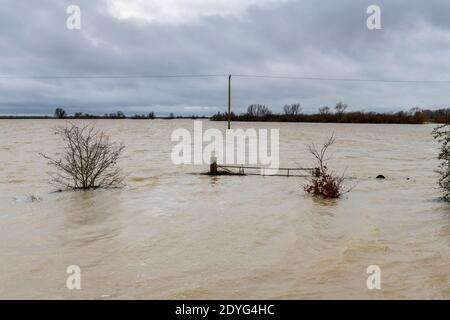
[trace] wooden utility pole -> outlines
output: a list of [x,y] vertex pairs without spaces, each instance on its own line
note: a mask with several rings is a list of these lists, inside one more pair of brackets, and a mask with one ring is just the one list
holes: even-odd
[[228,78],[228,129],[231,129],[231,123],[230,125],[231,119],[231,79],[232,75],[230,74]]

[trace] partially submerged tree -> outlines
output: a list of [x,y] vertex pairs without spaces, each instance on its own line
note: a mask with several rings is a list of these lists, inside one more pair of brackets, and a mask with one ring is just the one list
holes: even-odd
[[57,127],[56,134],[60,136],[65,144],[64,152],[61,158],[56,159],[46,155],[41,154],[45,159],[49,160],[49,164],[55,168],[56,172],[52,180],[54,184],[61,188],[68,189],[82,189],[113,188],[123,186],[123,179],[120,168],[118,166],[118,161],[125,146],[111,141],[104,131],[97,129],[94,124],[88,125],[78,126],[71,124],[64,127]]
[[440,151],[438,157],[441,162],[436,172],[440,175],[438,182],[439,187],[442,190],[443,196],[446,201],[450,201],[450,127],[447,123],[439,126],[434,129],[432,133],[434,138],[441,144]]
[[335,143],[334,133],[319,149],[313,142],[309,147],[310,152],[314,157],[317,163],[317,167],[309,183],[305,186],[304,190],[308,193],[314,196],[331,199],[335,199],[350,191],[350,189],[344,191],[344,175],[340,176],[336,176],[327,168],[327,162],[331,159],[327,155],[328,148]]

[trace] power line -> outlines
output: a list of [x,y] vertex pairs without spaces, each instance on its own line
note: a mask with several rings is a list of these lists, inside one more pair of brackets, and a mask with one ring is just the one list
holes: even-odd
[[[174,74],[170,75],[158,74],[154,75],[148,74],[135,75],[131,74],[124,74],[120,75],[0,75],[0,79],[22,79],[39,80],[62,79],[159,79],[182,78],[212,78],[229,77],[230,74]],[[269,79],[292,80],[321,81],[353,82],[370,82],[393,83],[411,83],[450,84],[450,80],[424,80],[388,79],[374,79],[352,78],[313,77],[301,76],[266,75],[256,74],[231,74],[231,76],[236,78],[252,78]]]
[[278,79],[291,80],[300,80],[323,81],[334,81],[357,82],[374,82],[397,83],[445,83],[449,84],[450,80],[409,80],[387,79],[370,79],[348,78],[339,78],[317,77],[293,76],[266,75],[244,74],[233,74],[233,77],[248,78]]
[[22,75],[0,75],[0,79],[38,79],[36,80],[45,79],[148,79],[153,78],[157,79],[168,78],[201,78],[220,77],[224,77],[229,75],[227,74],[185,74],[163,75],[148,75],[142,74],[144,75],[48,75],[36,76],[32,75],[28,76]]

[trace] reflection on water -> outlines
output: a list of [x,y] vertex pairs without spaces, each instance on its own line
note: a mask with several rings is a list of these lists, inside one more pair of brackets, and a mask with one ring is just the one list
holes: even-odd
[[[193,299],[206,298],[450,298],[450,205],[439,200],[439,193],[435,188],[437,147],[429,134],[433,126],[389,125],[348,125],[275,123],[233,124],[239,127],[280,128],[280,165],[284,167],[312,164],[305,147],[313,140],[320,143],[333,130],[338,139],[334,149],[333,169],[337,172],[346,170],[356,188],[340,200],[326,201],[309,197],[303,193],[304,180],[291,177],[212,177],[196,174],[207,170],[207,166],[173,166],[170,159],[171,149],[170,134],[176,127],[193,128],[193,122],[184,120],[164,121],[98,121],[114,138],[126,143],[125,156],[121,164],[128,178],[125,189],[54,193],[48,183],[49,168],[38,152],[55,153],[60,145],[51,130],[59,121],[1,120],[0,128],[0,298],[189,298]],[[82,269],[82,290],[73,293],[65,288],[66,268],[74,263]],[[366,268],[374,263],[382,269],[382,291],[366,290]],[[225,124],[205,121],[203,127],[225,129]],[[383,182],[374,179],[379,173],[387,176]]]

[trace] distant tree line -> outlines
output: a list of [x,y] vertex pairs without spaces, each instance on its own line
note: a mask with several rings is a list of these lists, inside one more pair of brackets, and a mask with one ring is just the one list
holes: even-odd
[[76,112],[72,116],[68,115],[66,111],[62,108],[56,108],[54,112],[54,117],[61,119],[65,118],[88,119],[97,119],[101,118],[114,119],[122,119],[126,118],[139,119],[155,119],[155,113],[151,112],[147,114],[136,114],[128,118],[122,111],[118,111],[114,113],[112,113],[101,115],[93,115],[88,113]]
[[[416,107],[409,110],[392,113],[366,112],[364,111],[347,111],[348,106],[340,101],[332,110],[329,106],[320,107],[317,113],[309,114],[303,113],[303,109],[300,104],[292,104],[283,106],[283,113],[273,113],[269,108],[264,105],[258,104],[253,104],[248,107],[246,112],[239,115],[231,112],[231,121],[250,121],[283,122],[314,122],[337,123],[385,123],[408,124],[421,124],[429,122],[436,123],[450,123],[450,108],[435,110],[424,110]],[[214,121],[228,121],[228,114],[220,112],[209,118]]]
[[[231,112],[231,121],[255,121],[278,122],[316,122],[339,123],[386,123],[409,124],[437,123],[450,124],[450,108],[444,108],[436,110],[429,110],[417,108],[413,108],[408,111],[403,111],[392,113],[366,112],[364,111],[347,111],[348,106],[340,101],[333,109],[327,106],[320,107],[316,113],[308,114],[304,113],[300,104],[295,104],[285,105],[282,109],[283,113],[273,113],[269,108],[264,105],[258,104],[253,104],[248,107],[246,112],[239,115]],[[101,115],[94,115],[87,113],[77,112],[70,116],[63,108],[56,108],[54,112],[53,118],[64,119],[141,119],[204,119],[209,117],[192,115],[190,116],[176,116],[173,112],[166,116],[162,116],[156,117],[155,113],[151,112],[147,114],[137,114],[130,116],[126,116],[122,111]],[[0,116],[0,119],[49,119],[49,116]],[[220,112],[208,118],[214,121],[228,121],[228,114]]]
[[[137,114],[130,116],[126,116],[122,111],[118,111],[114,113],[112,113],[101,115],[93,115],[88,113],[76,112],[72,115],[68,115],[66,111],[62,108],[56,108],[54,112],[54,118],[62,119],[66,118],[73,119],[156,119],[155,113],[151,112],[147,114]],[[203,119],[208,118],[205,116],[199,116],[195,115],[187,116],[177,116],[173,113],[171,113],[165,117],[158,117],[161,119]],[[13,116],[9,116],[6,118],[16,118]],[[47,117],[35,117],[38,118],[49,118]],[[17,117],[20,118],[25,118],[23,117]],[[31,118],[36,118],[34,117],[28,117]]]

